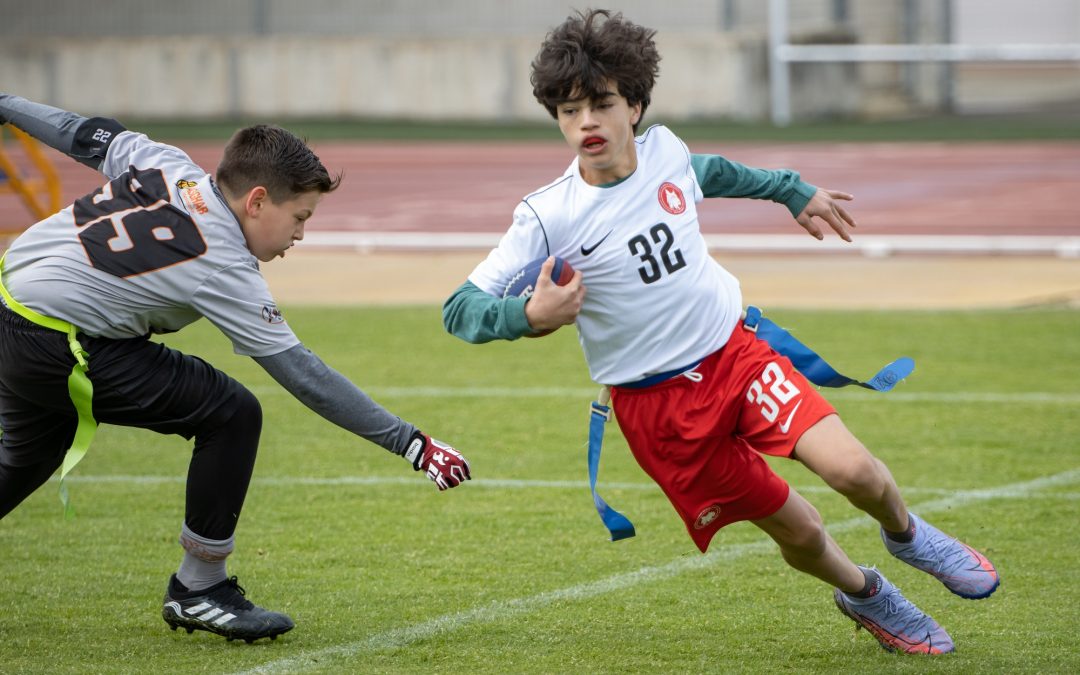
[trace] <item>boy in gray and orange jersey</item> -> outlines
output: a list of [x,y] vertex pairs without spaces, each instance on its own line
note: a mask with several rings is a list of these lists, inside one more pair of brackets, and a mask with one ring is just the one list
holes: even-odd
[[255,461],[262,422],[260,403],[245,387],[208,363],[150,340],[151,334],[175,331],[205,316],[230,339],[237,353],[250,356],[299,400],[326,419],[406,459],[444,490],[471,478],[469,464],[461,454],[384,409],[301,344],[276,306],[258,265],[282,256],[303,234],[322,197],[339,185],[303,140],[278,127],[261,125],[241,129],[230,139],[214,179],[180,149],[151,140],[107,118],[88,118],[12,95],[0,94],[0,123],[8,122],[105,175],[110,182],[19,235],[0,262],[0,413],[0,519],[62,467],[61,480],[84,453],[98,421],[194,438],[180,542],[185,552],[178,570],[168,581],[162,616],[173,629],[204,630],[248,642],[285,633],[295,625],[288,616],[253,605],[225,568]]

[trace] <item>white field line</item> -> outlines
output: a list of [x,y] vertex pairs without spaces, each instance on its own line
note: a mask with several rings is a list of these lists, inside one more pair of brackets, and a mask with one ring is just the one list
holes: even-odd
[[[716,547],[707,555],[678,558],[666,564],[641,568],[637,570],[526,597],[495,602],[374,635],[364,640],[318,649],[272,661],[242,673],[261,674],[265,673],[298,672],[311,668],[326,668],[328,659],[353,657],[365,652],[405,646],[413,642],[473,625],[498,621],[530,613],[560,601],[574,602],[656,581],[678,576],[686,572],[711,567],[721,562],[776,550],[772,540],[763,539],[752,543]],[[982,501],[1036,492],[1045,488],[1071,484],[1080,481],[1080,468],[1050,476],[989,489],[956,492],[950,496],[913,505],[911,510],[924,514]],[[867,516],[859,516],[830,525],[827,529],[834,534],[866,526],[873,521]]]
[[[361,486],[365,487],[402,486],[425,490],[431,489],[430,483],[421,476],[353,476],[327,477],[252,477],[252,485],[270,486],[279,488],[296,487],[338,487]],[[586,480],[543,480],[480,478],[467,482],[467,489],[498,489],[507,490],[530,489],[563,489],[584,491],[590,489]],[[186,476],[176,475],[163,476],[118,474],[112,475],[81,475],[72,473],[67,479],[68,483],[83,484],[123,484],[137,486],[150,486],[166,484],[180,485],[186,483]],[[599,487],[604,490],[660,492],[658,486],[651,482],[634,483],[628,482],[600,482]],[[944,496],[954,494],[957,490],[950,488],[916,487],[903,487],[902,492],[906,495]],[[800,492],[806,494],[828,494],[836,492],[831,488],[820,485],[793,486]],[[1073,500],[1080,499],[1080,493],[1059,493],[1042,496],[1050,498]],[[1015,494],[998,494],[997,498],[1031,498],[1030,491],[1022,491]],[[58,482],[58,477],[54,476],[49,481]]]
[[[821,390],[828,400],[871,402],[1014,404],[1021,403],[1075,405],[1080,403],[1080,392],[1026,392],[1001,393],[987,392],[912,392],[894,391],[883,393],[865,391],[854,388],[841,390]],[[424,398],[578,398],[587,401],[594,400],[600,390],[599,386],[590,387],[381,387],[364,387],[365,392],[374,397],[399,398],[419,397]],[[252,392],[261,396],[275,395],[290,396],[281,386],[250,386]]]

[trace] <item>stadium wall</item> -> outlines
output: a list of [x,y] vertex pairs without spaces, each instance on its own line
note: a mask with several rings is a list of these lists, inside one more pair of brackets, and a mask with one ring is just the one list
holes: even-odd
[[[84,0],[50,0],[34,3],[0,0],[0,88],[70,109],[106,111],[126,118],[359,117],[525,121],[543,119],[544,111],[532,101],[528,67],[545,32],[580,5],[559,0],[394,0],[309,0],[301,4],[287,0],[189,0],[183,3],[148,3],[142,0],[95,0],[90,10]],[[795,119],[831,117],[892,117],[931,112],[1009,112],[1050,106],[1067,110],[1080,104],[1080,61],[1048,63],[795,63],[791,68]],[[760,121],[768,118],[767,3],[762,0],[668,0],[620,0],[603,4],[657,30],[663,57],[653,111],[666,119],[723,118]],[[792,44],[1080,43],[1080,4],[1072,0],[931,0],[787,0]]]
[[[446,119],[508,121],[543,120],[547,114],[532,97],[528,70],[542,36],[483,39],[389,38],[323,36],[319,39],[277,36],[219,36],[131,38],[45,38],[5,40],[0,48],[0,88],[67,109],[109,111],[112,115],[143,118],[302,117],[363,117],[423,120]],[[657,38],[664,60],[652,110],[657,117],[757,119],[767,115],[768,93],[765,45],[762,40],[717,33],[684,33]],[[853,112],[856,100],[842,81],[845,64],[809,68],[797,79],[793,98],[803,104],[802,114],[837,113],[837,90],[850,92],[841,112]]]

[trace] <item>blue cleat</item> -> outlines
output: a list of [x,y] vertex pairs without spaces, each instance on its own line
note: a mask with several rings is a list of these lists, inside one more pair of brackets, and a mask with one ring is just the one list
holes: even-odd
[[881,536],[889,552],[895,557],[918,569],[930,574],[943,583],[952,593],[968,599],[980,599],[990,596],[999,585],[1000,579],[995,567],[985,556],[962,542],[943,533],[914,514],[908,514],[915,527],[915,536],[911,543],[899,543],[888,538],[882,529]]
[[902,595],[898,589],[882,576],[882,586],[876,595],[868,599],[852,598],[838,589],[834,589],[834,599],[839,610],[873,635],[886,651],[916,654],[944,654],[954,651],[953,641],[946,631],[931,617],[919,609]]

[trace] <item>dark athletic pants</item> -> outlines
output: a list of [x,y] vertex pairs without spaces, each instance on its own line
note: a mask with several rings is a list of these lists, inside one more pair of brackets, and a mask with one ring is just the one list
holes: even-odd
[[[239,383],[199,358],[189,356],[145,338],[113,339],[79,336],[80,342],[89,354],[89,378],[93,385],[93,413],[98,423],[130,426],[196,439],[187,477],[185,522],[192,531],[208,539],[228,539],[235,530],[253,469],[263,417],[257,399]],[[67,390],[67,380],[74,363],[65,334],[37,326],[0,304],[0,475],[0,519],[7,514],[49,478],[61,464],[77,425],[77,415]],[[89,452],[108,450],[95,443]]]

